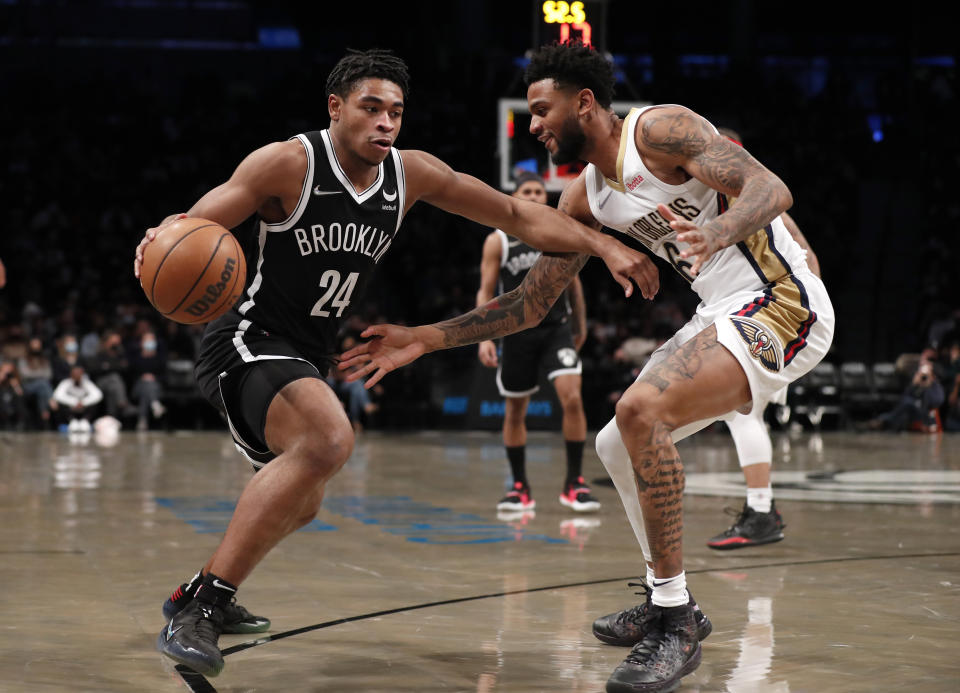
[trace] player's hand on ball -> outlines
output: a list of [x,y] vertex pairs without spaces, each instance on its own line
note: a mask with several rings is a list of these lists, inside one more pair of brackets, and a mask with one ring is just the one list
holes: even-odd
[[179,213],[168,217],[161,222],[157,227],[152,227],[147,229],[143,238],[136,248],[135,252],[134,271],[134,275],[138,280],[140,277],[140,271],[143,260],[143,252],[147,245],[155,239],[157,234],[166,226],[179,219],[187,218],[187,214],[183,213]]
[[423,328],[410,328],[389,324],[370,326],[360,336],[369,340],[341,354],[338,369],[344,371],[355,369],[348,373],[345,380],[352,382],[370,375],[365,384],[365,389],[370,389],[389,372],[412,362],[428,351],[426,344],[419,337],[417,331]]

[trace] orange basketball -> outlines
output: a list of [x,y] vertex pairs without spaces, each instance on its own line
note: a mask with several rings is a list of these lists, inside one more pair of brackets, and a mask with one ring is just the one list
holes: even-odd
[[242,294],[246,277],[246,263],[241,247],[230,231],[220,225],[205,219],[188,217],[175,221],[163,228],[144,250],[140,278],[141,285],[149,301],[165,317],[183,324],[206,323],[222,315],[233,306]]

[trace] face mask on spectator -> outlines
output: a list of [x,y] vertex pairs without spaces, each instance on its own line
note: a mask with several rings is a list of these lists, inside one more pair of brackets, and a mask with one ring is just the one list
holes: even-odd
[[152,340],[147,340],[142,343],[143,349],[147,351],[151,351],[155,350],[157,346],[157,342]]
[[64,349],[66,353],[77,353],[79,348],[77,342],[68,342],[64,345]]

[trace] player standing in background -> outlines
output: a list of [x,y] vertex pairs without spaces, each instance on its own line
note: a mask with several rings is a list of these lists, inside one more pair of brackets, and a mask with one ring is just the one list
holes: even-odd
[[[747,487],[747,495],[742,509],[733,525],[707,542],[708,547],[719,550],[729,550],[777,542],[784,538],[783,530],[786,526],[775,504],[771,482],[772,442],[764,419],[765,408],[754,407],[749,414],[737,414],[730,420],[726,422],[733,438]],[[811,272],[820,277],[819,260],[796,223],[786,211],[779,216],[790,234],[806,253],[806,262]],[[731,128],[719,127],[718,132],[742,147],[742,137]],[[771,398],[771,403],[786,405],[787,388],[783,388]]]
[[[478,344],[478,358],[486,366],[497,369],[497,387],[506,401],[502,435],[512,475],[512,487],[497,505],[497,510],[510,512],[532,510],[535,504],[526,474],[525,458],[527,435],[525,419],[531,395],[537,392],[541,369],[545,370],[556,391],[562,410],[562,432],[565,443],[567,470],[559,501],[576,512],[595,512],[600,506],[582,477],[582,461],[586,432],[586,421],[581,394],[581,364],[579,352],[586,338],[586,313],[582,284],[576,276],[561,300],[555,303],[545,318],[537,327],[519,334],[503,338],[499,360],[496,344],[489,339]],[[482,251],[480,288],[477,293],[477,307],[486,304],[497,292],[504,293],[517,287],[541,254],[536,249],[497,228],[487,236]],[[522,172],[515,178],[516,188],[512,196],[542,204],[547,204],[547,193],[543,179],[533,172]]]
[[136,250],[134,270],[138,276],[145,246],[172,221],[185,216],[207,218],[231,230],[256,214],[258,239],[244,295],[230,312],[206,326],[196,367],[197,382],[206,398],[224,414],[236,445],[258,471],[243,490],[223,539],[199,573],[173,593],[162,609],[169,623],[158,636],[158,647],[165,655],[201,673],[215,677],[224,667],[217,641],[221,632],[256,632],[269,627],[269,620],[251,615],[234,601],[237,588],[278,541],[311,521],[319,510],[326,483],[350,457],[355,435],[340,401],[323,378],[336,357],[338,328],[363,295],[375,269],[391,245],[405,214],[418,199],[485,225],[502,228],[536,246],[552,250],[574,250],[602,255],[628,296],[634,279],[647,297],[656,292],[656,278],[648,258],[548,207],[512,198],[467,175],[456,172],[434,156],[421,151],[395,149],[408,92],[408,70],[403,61],[386,51],[350,51],[331,71],[324,90],[331,127],[267,145],[245,157],[228,181],[205,194],[186,214],[169,215],[159,227],[148,229]]
[[[526,72],[532,131],[559,164],[585,159],[589,164],[560,197],[560,210],[595,228],[606,226],[637,239],[683,274],[702,300],[693,318],[651,356],[640,375],[616,404],[616,417],[597,435],[597,450],[618,491],[643,553],[650,590],[644,603],[596,620],[593,632],[608,643],[635,645],[607,682],[607,692],[669,691],[700,665],[700,640],[710,632],[709,624],[687,590],[682,555],[684,469],[674,442],[733,412],[765,407],[773,394],[814,367],[825,355],[833,338],[834,310],[821,280],[807,268],[802,248],[792,239],[778,216],[792,204],[792,196],[782,181],[698,114],[680,105],[657,105],[631,111],[623,120],[611,108],[615,79],[611,64],[591,47],[572,42],[547,45],[534,52]],[[519,288],[465,315],[433,325],[410,328],[382,324],[365,330],[363,337],[378,337],[344,354],[343,367],[365,364],[348,377],[356,379],[372,374],[366,385],[373,386],[384,374],[430,351],[462,345],[526,329],[537,323],[588,258],[543,255]]]

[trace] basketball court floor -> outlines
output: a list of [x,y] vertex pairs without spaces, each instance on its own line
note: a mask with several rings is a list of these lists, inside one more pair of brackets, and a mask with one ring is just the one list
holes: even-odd
[[[507,485],[507,468],[497,432],[363,433],[350,462],[331,483],[319,518],[276,548],[240,589],[241,603],[274,621],[264,636],[222,635],[226,669],[214,680],[177,668],[155,651],[163,601],[174,587],[202,566],[227,524],[235,500],[251,473],[223,432],[131,433],[85,439],[59,434],[4,434],[0,448],[0,692],[96,691],[343,692],[598,692],[628,650],[602,644],[590,634],[593,618],[636,603],[629,582],[642,573],[641,555],[613,488],[594,482],[606,476],[594,453],[588,450],[584,473],[604,507],[594,515],[576,515],[556,502],[564,463],[562,443],[556,434],[531,433],[528,471],[538,507],[533,515],[500,518],[494,507]],[[707,692],[960,691],[960,438],[922,434],[774,433],[775,493],[787,526],[785,541],[764,547],[715,553],[704,542],[733,521],[722,509],[743,503],[743,485],[730,436],[715,428],[680,444],[687,471],[685,554],[688,584],[715,627],[703,644],[703,664],[678,690]]]

